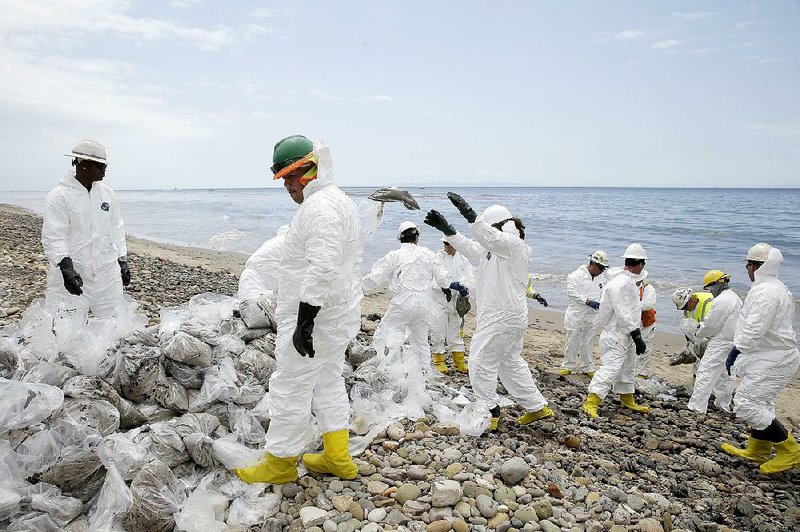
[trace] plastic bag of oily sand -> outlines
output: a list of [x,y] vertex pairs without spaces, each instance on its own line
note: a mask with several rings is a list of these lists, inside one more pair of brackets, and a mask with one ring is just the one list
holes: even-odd
[[179,383],[185,387],[191,389],[200,389],[203,381],[203,369],[194,367],[182,363],[176,362],[170,358],[165,358],[164,365],[167,375],[173,378]]
[[61,495],[61,490],[55,486],[44,483],[39,483],[31,488],[31,497],[30,508],[47,513],[59,526],[64,527],[82,513],[84,505],[80,500],[74,498]]
[[134,348],[124,348],[118,351],[115,372],[115,383],[122,396],[129,400],[138,402],[149,398],[164,370],[159,361],[160,355],[159,349],[138,346]]
[[210,365],[212,360],[212,348],[207,343],[184,332],[179,331],[163,345],[163,349],[165,356],[179,362],[189,365],[199,367],[206,367]]
[[102,378],[80,375],[72,378],[64,384],[63,390],[66,397],[85,399],[105,399],[119,411],[120,421],[120,428],[127,429],[137,427],[145,423],[146,419],[134,405],[123,398]]
[[54,465],[42,473],[41,481],[59,487],[64,495],[76,498],[86,503],[99,491],[102,486],[106,471],[94,450],[74,447],[69,447],[63,451]]
[[171,532],[175,525],[174,514],[180,511],[186,498],[184,490],[181,483],[167,466],[160,462],[154,462],[145,466],[133,480],[130,487],[133,497],[133,503],[123,519],[123,525],[129,530],[134,530],[138,532]]

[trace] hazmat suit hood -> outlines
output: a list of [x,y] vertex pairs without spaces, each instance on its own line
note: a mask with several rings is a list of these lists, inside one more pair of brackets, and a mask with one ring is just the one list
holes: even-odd
[[632,278],[636,281],[640,280],[640,276],[632,273],[622,267],[611,267],[606,273],[609,280],[619,275],[623,274],[627,275]]
[[303,189],[304,199],[306,199],[325,186],[333,183],[333,167],[332,158],[328,144],[321,138],[314,142],[314,147],[313,151],[317,159],[317,173],[316,178],[309,182],[307,186]]
[[768,278],[778,278],[780,264],[783,262],[783,256],[779,248],[773,247],[769,252],[767,260],[762,265],[759,269],[754,272],[755,280],[753,284],[757,284]]
[[59,183],[71,188],[78,189],[84,189],[83,185],[76,179],[76,175],[74,170],[71,170],[59,180]]

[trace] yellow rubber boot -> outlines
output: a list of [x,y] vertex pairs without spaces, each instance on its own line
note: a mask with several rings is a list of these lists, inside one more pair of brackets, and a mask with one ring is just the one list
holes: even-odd
[[455,370],[460,373],[465,374],[469,372],[468,364],[465,361],[465,353],[456,351],[451,353],[452,355]]
[[342,479],[351,480],[355,478],[358,474],[358,469],[351,457],[349,451],[349,429],[344,429],[336,432],[330,432],[323,434],[323,453],[319,454],[303,454],[303,461],[306,468],[317,473],[330,474],[334,475]]
[[776,473],[790,469],[794,467],[800,467],[800,446],[790,433],[787,439],[780,443],[775,443],[776,454],[774,458],[764,463],[760,466],[760,472],[764,474],[771,474]]
[[535,412],[527,412],[523,415],[517,419],[519,425],[526,425],[535,421],[546,418],[555,417],[555,413],[547,406],[544,406],[543,408]]
[[768,441],[757,439],[750,435],[747,443],[747,447],[743,449],[727,443],[721,444],[721,450],[727,454],[762,464],[770,459],[773,443]]
[[560,375],[565,376],[569,375],[572,373],[571,370],[563,368],[559,370]]
[[491,416],[489,428],[490,431],[495,432],[498,430],[500,420],[501,412],[500,408],[496,406],[490,410]]
[[297,463],[298,457],[291,457],[283,458],[277,457],[268,452],[266,458],[255,466],[246,468],[234,469],[234,473],[242,480],[249,483],[255,483],[262,482],[274,484],[284,484],[290,482],[296,481],[298,477],[297,468]]
[[634,400],[633,394],[620,394],[619,398],[622,405],[627,408],[640,413],[645,413],[650,411],[649,407],[637,404]]
[[435,369],[443,374],[449,374],[449,369],[446,364],[445,359],[445,355],[440,353],[434,353],[433,356],[433,368]]
[[599,396],[593,393],[589,393],[585,402],[582,407],[584,411],[592,418],[598,418],[598,407],[602,400]]
[[585,372],[585,376],[586,375],[591,378],[593,378],[595,374],[595,371],[587,371],[589,372]]

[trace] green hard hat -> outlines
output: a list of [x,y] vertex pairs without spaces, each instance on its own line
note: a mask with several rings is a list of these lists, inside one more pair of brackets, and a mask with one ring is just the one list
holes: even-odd
[[292,135],[281,140],[275,145],[273,155],[273,165],[271,169],[274,174],[305,156],[313,151],[313,144],[307,137],[300,135]]

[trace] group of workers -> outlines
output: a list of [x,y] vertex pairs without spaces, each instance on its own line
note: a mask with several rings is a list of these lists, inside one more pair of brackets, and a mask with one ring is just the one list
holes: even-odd
[[[268,385],[273,405],[264,459],[255,466],[234,471],[247,482],[287,483],[297,478],[297,466],[313,417],[323,433],[323,452],[302,455],[306,469],[347,479],[355,478],[358,470],[349,453],[349,408],[343,373],[346,348],[360,328],[362,296],[389,287],[393,297],[373,337],[378,357],[390,349],[401,348],[405,362],[426,376],[450,371],[444,356],[449,348],[455,371],[468,374],[478,409],[488,414],[488,430],[497,430],[500,420],[498,379],[525,413],[516,420],[519,426],[556,415],[536,385],[521,349],[528,322],[528,297],[547,302],[531,289],[529,273],[530,249],[526,243],[524,222],[502,205],[493,205],[478,214],[463,197],[451,192],[447,197],[469,226],[471,236],[459,233],[441,212],[430,210],[423,221],[442,233],[443,249],[437,253],[419,244],[420,229],[410,221],[398,227],[399,248],[388,253],[362,278],[363,239],[360,215],[355,203],[333,183],[332,162],[328,146],[296,134],[274,145],[272,172],[299,206],[289,225],[251,257],[240,280],[240,291],[274,290],[277,297],[276,369]],[[676,291],[672,301],[696,323],[686,335],[693,343],[708,342],[695,370],[696,382],[689,409],[705,413],[712,394],[718,407],[728,411],[736,374],[741,379],[733,399],[735,414],[752,429],[745,449],[725,443],[723,451],[758,463],[765,474],[800,466],[800,446],[775,416],[774,399],[795,373],[800,361],[793,325],[794,299],[778,277],[781,251],[766,244],[755,244],[746,255],[747,272],[753,284],[744,302],[729,288],[730,275],[714,270],[705,275],[704,288],[709,292]],[[642,413],[650,409],[634,401],[636,375],[649,375],[655,318],[655,288],[646,281],[647,252],[636,242],[625,249],[623,267],[609,268],[608,254],[599,250],[567,278],[566,344],[561,374],[584,373],[591,376],[583,411],[595,419],[602,400],[613,390],[623,407]],[[94,141],[80,141],[69,154],[74,168],[46,198],[42,242],[51,268],[48,274],[47,304],[67,306],[79,295],[85,296],[96,318],[112,316],[130,279],[122,219],[114,192],[102,183],[107,163],[105,148]],[[477,320],[467,365],[463,337],[463,317],[475,303]],[[600,367],[595,369],[592,348],[599,329]]]

